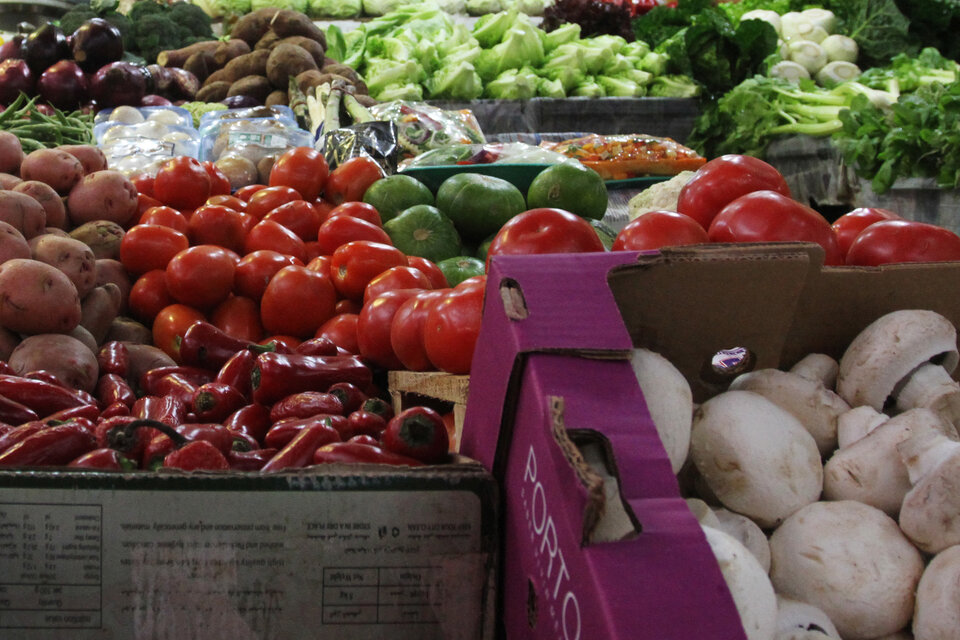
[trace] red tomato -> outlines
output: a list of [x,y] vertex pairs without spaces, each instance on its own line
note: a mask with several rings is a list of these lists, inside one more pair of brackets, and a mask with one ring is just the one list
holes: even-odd
[[398,249],[388,244],[360,240],[346,243],[336,249],[331,258],[330,273],[333,283],[340,295],[358,301],[362,301],[364,289],[372,279],[390,267],[407,264],[406,256]]
[[391,324],[390,335],[391,345],[393,350],[405,369],[413,371],[427,371],[435,369],[428,357],[424,346],[423,331],[428,312],[434,305],[445,297],[453,289],[436,289],[422,291],[402,304],[395,314]]
[[487,266],[492,256],[501,255],[601,252],[605,250],[596,232],[587,220],[565,210],[553,208],[536,208],[521,213],[515,216],[502,226],[491,243],[487,255]]
[[836,234],[842,255],[846,256],[851,245],[859,233],[872,224],[883,220],[900,219],[900,216],[893,212],[882,208],[860,207],[852,210],[836,219],[831,226]]
[[274,163],[270,172],[269,181],[269,186],[286,186],[297,190],[304,200],[314,200],[321,194],[327,181],[329,170],[324,154],[311,147],[297,147],[285,151]]
[[231,185],[229,180],[223,172],[211,161],[203,161],[202,164],[210,179],[210,189],[209,196],[224,195],[229,195],[231,192]]
[[142,194],[148,196],[153,197],[154,176],[148,173],[140,173],[130,177],[129,180],[137,190],[138,194]]
[[156,175],[153,188],[154,196],[166,205],[182,210],[192,210],[204,203],[210,195],[211,183],[209,174],[198,160],[188,156],[180,156],[171,159],[162,164]]
[[160,205],[149,208],[142,213],[138,220],[138,224],[150,224],[166,226],[176,230],[184,234],[188,234],[188,220],[186,216],[176,209],[165,205]]
[[960,260],[960,236],[946,228],[931,224],[900,219],[876,222],[863,230],[852,243],[846,258],[846,264],[872,266],[894,263],[952,261]]
[[389,235],[380,227],[361,218],[342,214],[328,217],[320,226],[317,234],[318,248],[322,255],[331,255],[342,245],[348,242],[361,240],[375,242],[383,244],[393,245]]
[[364,305],[359,315],[357,328],[358,344],[361,356],[384,369],[400,369],[404,366],[395,353],[391,343],[391,325],[395,314],[406,301],[419,293],[423,289],[396,289],[385,291]]
[[180,252],[189,247],[189,241],[186,235],[168,226],[149,224],[139,224],[133,226],[124,233],[120,245],[120,260],[127,271],[134,275],[142,274],[155,269],[165,269],[170,260]]
[[306,265],[308,269],[320,272],[329,273],[330,271],[331,256],[327,255],[320,255],[312,258]]
[[155,206],[163,206],[163,203],[151,196],[140,193],[138,195],[138,206],[136,219],[143,215],[145,211]]
[[279,270],[271,279],[266,288],[260,301],[260,311],[262,324],[267,332],[277,334],[287,334],[302,339],[311,338],[322,324],[334,315],[336,292],[328,275],[309,270],[302,266],[288,266]]
[[296,258],[302,263],[305,257],[306,252],[303,240],[292,231],[275,221],[271,220],[261,220],[254,225],[246,235],[244,246],[245,253],[261,250],[271,250],[290,255]]
[[164,269],[154,269],[143,274],[135,280],[130,289],[128,300],[128,308],[135,318],[149,325],[161,310],[175,302],[166,287],[165,273]]
[[323,198],[317,198],[313,203],[321,217],[321,222],[325,220],[333,209],[336,206]]
[[727,154],[712,159],[699,168],[695,174],[681,189],[677,206],[677,211],[695,219],[704,229],[708,229],[713,219],[726,204],[743,195],[757,190],[772,190],[789,197],[791,193],[785,180],[778,170],[762,160],[746,155]]
[[271,186],[257,190],[252,194],[247,202],[247,206],[245,212],[253,216],[259,220],[272,210],[281,205],[291,201],[303,199],[297,191],[291,187],[281,186]]
[[305,256],[305,261],[308,262],[319,256],[323,255],[320,250],[318,241],[314,240],[309,240],[304,242]]
[[662,247],[709,243],[707,231],[693,218],[676,212],[664,210],[656,210],[644,213],[630,222],[618,234],[610,250],[617,251],[629,250],[634,251],[658,249]]
[[153,344],[162,350],[179,363],[179,346],[183,336],[189,326],[199,320],[206,320],[204,314],[191,306],[175,303],[161,309],[154,319],[152,327]]
[[359,348],[357,340],[357,326],[359,318],[359,313],[338,313],[321,325],[313,337],[320,338],[326,338],[345,351],[355,355],[359,355]]
[[264,333],[260,318],[260,308],[256,301],[242,296],[230,296],[214,308],[210,314],[210,322],[229,335],[235,338],[252,342],[257,342],[262,338]]
[[245,237],[255,221],[253,217],[223,205],[204,204],[195,210],[188,221],[188,234],[192,244],[208,244],[221,246],[238,253],[245,253]]
[[761,190],[751,192],[730,202],[716,215],[708,231],[711,242],[745,242],[804,241],[818,243],[825,251],[824,265],[840,265],[843,261],[836,235],[827,220],[816,211],[776,191]]
[[469,374],[473,353],[480,330],[484,293],[484,286],[468,286],[463,288],[458,287],[448,293],[431,307],[424,322],[423,332],[424,348],[431,363],[439,370],[455,374]]
[[329,175],[323,190],[323,197],[335,205],[350,201],[361,201],[364,194],[371,184],[385,176],[384,171],[376,161],[367,156],[358,156],[349,159],[332,170]]
[[281,268],[292,265],[303,266],[303,262],[292,256],[271,250],[257,250],[244,255],[237,264],[234,277],[234,291],[237,295],[246,297],[256,301],[260,300],[265,289],[270,280]]
[[168,291],[179,302],[200,309],[209,309],[221,303],[232,292],[236,265],[235,254],[227,249],[213,245],[202,244],[190,247],[180,252],[171,259],[166,268],[166,282]]
[[382,292],[395,289],[433,289],[428,277],[422,272],[412,267],[399,265],[389,268],[372,279],[365,288],[363,298],[363,304],[365,305],[374,299]]
[[245,210],[247,203],[234,195],[211,195],[204,204],[226,206],[237,211],[243,212]]
[[418,256],[407,256],[409,266],[416,268],[426,275],[431,284],[430,288],[437,289],[444,288],[449,286],[445,276],[438,266],[432,261],[426,258]]
[[380,214],[374,206],[361,201],[348,201],[334,207],[327,213],[325,220],[336,215],[347,215],[365,220],[379,227],[382,227],[382,220]]
[[240,200],[248,203],[251,197],[258,191],[267,187],[269,185],[257,184],[253,184],[251,185],[247,185],[236,190],[233,194]]
[[362,304],[360,302],[346,298],[339,298],[335,307],[335,313],[339,314],[344,313],[352,313],[359,314],[362,308]]
[[292,231],[305,242],[315,240],[321,223],[320,216],[313,204],[305,200],[296,200],[281,205],[268,212],[262,220],[273,220]]

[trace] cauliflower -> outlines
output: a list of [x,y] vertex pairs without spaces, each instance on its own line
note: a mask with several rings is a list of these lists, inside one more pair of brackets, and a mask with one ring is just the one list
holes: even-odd
[[628,207],[628,214],[631,221],[646,212],[661,209],[676,211],[680,190],[692,177],[695,172],[691,171],[684,171],[663,182],[656,183],[645,189],[629,200]]

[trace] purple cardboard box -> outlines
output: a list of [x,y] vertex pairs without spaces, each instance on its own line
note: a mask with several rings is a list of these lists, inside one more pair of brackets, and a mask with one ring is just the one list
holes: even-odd
[[646,253],[625,252],[555,256],[506,256],[493,258],[488,276],[483,325],[475,352],[460,452],[483,463],[500,482],[503,505],[499,604],[502,636],[509,639],[660,640],[701,638],[742,640],[745,636],[731,598],[699,526],[684,503],[627,358],[635,345],[662,353],[684,373],[698,402],[722,391],[726,384],[703,374],[713,354],[738,345],[754,353],[756,367],[788,367],[813,350],[840,357],[852,337],[883,313],[907,307],[937,310],[960,326],[960,262],[898,265],[876,268],[848,267],[822,268],[822,250],[802,242],[746,245],[705,245]]

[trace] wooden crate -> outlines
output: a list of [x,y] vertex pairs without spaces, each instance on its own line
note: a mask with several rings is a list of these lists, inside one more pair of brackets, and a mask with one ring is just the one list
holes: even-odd
[[394,411],[398,412],[411,406],[418,405],[430,406],[442,414],[452,412],[454,417],[455,431],[451,439],[451,451],[458,452],[462,431],[469,385],[469,375],[456,375],[440,372],[389,371],[388,376],[388,387],[391,397]]

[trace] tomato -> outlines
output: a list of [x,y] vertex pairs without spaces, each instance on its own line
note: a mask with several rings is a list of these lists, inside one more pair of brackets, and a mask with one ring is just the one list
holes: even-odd
[[259,301],[269,281],[281,268],[292,265],[303,266],[302,261],[290,255],[271,250],[257,250],[244,255],[236,266],[234,278],[234,292],[238,295]]
[[257,190],[252,194],[247,202],[247,206],[245,212],[261,220],[268,213],[277,207],[288,202],[303,199],[297,191],[291,187],[281,186],[271,186]]
[[140,193],[138,195],[138,206],[136,219],[143,215],[147,210],[155,206],[163,206],[163,203],[151,196]]
[[313,337],[318,328],[333,315],[337,294],[329,275],[309,270],[302,266],[288,266],[279,270],[271,279],[266,288],[260,301],[260,312],[262,324],[267,332],[278,334],[287,334],[302,339]]
[[183,304],[175,303],[162,308],[153,320],[152,328],[153,344],[179,363],[179,346],[183,336],[190,325],[199,320],[206,320],[204,314],[195,308]]
[[751,192],[730,202],[716,215],[707,232],[711,242],[745,242],[804,241],[817,243],[825,250],[824,265],[838,265],[844,263],[836,236],[827,219],[813,209],[775,191],[761,190]]
[[246,297],[232,295],[215,307],[210,314],[210,322],[230,336],[251,342],[258,342],[263,336],[263,328],[260,318],[260,308],[256,301]]
[[164,204],[182,210],[191,210],[201,205],[210,196],[211,182],[209,175],[201,163],[194,158],[187,156],[179,156],[164,162],[160,167],[154,180],[153,195]]
[[363,298],[363,305],[367,304],[384,291],[396,289],[407,289],[411,288],[422,289],[433,289],[432,285],[428,277],[422,272],[410,266],[399,265],[389,268],[372,279],[365,288]]
[[260,250],[271,250],[293,256],[302,263],[305,258],[306,252],[303,240],[298,237],[295,233],[277,222],[272,220],[261,220],[254,225],[247,234],[244,243],[244,252],[248,253]]
[[359,317],[359,313],[338,313],[321,325],[313,337],[320,338],[326,338],[345,351],[355,355],[359,355],[359,346],[357,340],[357,328]]
[[224,195],[212,195],[206,200],[205,204],[212,205],[219,205],[228,207],[237,211],[243,212],[245,210],[247,203],[234,195],[222,194]]
[[297,190],[304,200],[314,200],[323,192],[329,173],[329,167],[323,154],[312,147],[296,147],[283,152],[273,164],[268,180],[270,186],[286,186]]
[[346,298],[339,298],[335,307],[335,313],[339,314],[344,313],[352,313],[359,314],[362,308],[362,304],[360,302]]
[[397,311],[406,301],[419,293],[423,289],[395,289],[386,291],[370,301],[364,304],[359,316],[357,328],[358,344],[361,356],[384,369],[400,369],[404,366],[393,350],[390,333],[392,321]]
[[427,277],[431,284],[430,288],[437,289],[444,288],[449,286],[446,278],[442,270],[432,260],[418,256],[407,256],[408,265],[413,267],[424,273]]
[[665,210],[657,210],[644,213],[623,227],[617,235],[611,248],[612,252],[627,250],[634,251],[658,249],[662,247],[706,243],[710,242],[706,230],[693,218],[676,212]]
[[389,245],[393,244],[388,234],[380,227],[363,219],[349,215],[335,215],[327,218],[320,226],[317,235],[318,247],[322,255],[332,255],[338,247],[348,242],[360,240],[375,242]]
[[149,325],[159,312],[165,307],[176,302],[166,289],[165,273],[164,269],[156,269],[147,272],[138,277],[132,284],[128,298],[128,308],[135,318]]
[[137,190],[138,194],[142,194],[148,196],[153,197],[154,176],[149,173],[139,173],[129,177],[129,180]]
[[428,357],[424,346],[423,331],[427,315],[431,307],[444,298],[453,289],[435,289],[422,291],[402,304],[395,314],[391,323],[390,336],[392,349],[404,368],[413,371],[426,371],[435,369]]
[[188,220],[186,216],[176,209],[165,205],[160,205],[149,208],[142,213],[139,218],[137,224],[150,224],[166,226],[176,230],[186,235],[188,231]]
[[320,216],[313,204],[305,200],[296,200],[281,205],[268,212],[262,220],[272,220],[291,230],[304,241],[314,241],[317,237],[318,231],[321,223]]
[[385,173],[378,163],[368,156],[358,156],[349,159],[332,170],[327,178],[323,191],[323,197],[335,205],[350,201],[361,201],[364,194],[371,184],[384,177]]
[[390,267],[407,265],[406,255],[389,244],[360,240],[346,243],[337,248],[331,257],[330,272],[333,283],[340,295],[361,302],[366,285],[375,277]]
[[492,256],[499,255],[568,253],[605,251],[604,247],[597,234],[589,222],[581,217],[561,209],[551,208],[536,208],[518,214],[503,225],[492,241],[487,256],[487,267]]
[[223,205],[204,204],[195,210],[188,221],[188,234],[192,244],[208,244],[221,246],[238,253],[245,253],[245,237],[255,221],[253,217]]
[[382,228],[382,219],[377,209],[370,204],[358,201],[348,201],[334,207],[327,213],[325,220],[336,215],[348,215],[356,218],[360,218],[377,226]]
[[473,284],[464,287],[458,286],[448,293],[430,308],[424,321],[423,334],[424,348],[431,363],[439,370],[455,374],[469,374],[473,353],[480,330],[485,287],[480,284]]
[[772,190],[790,198],[790,190],[785,180],[778,170],[762,160],[746,155],[727,154],[712,159],[699,168],[691,179],[681,188],[676,210],[695,219],[704,229],[708,229],[713,219],[726,204],[745,194],[760,190]]
[[168,226],[148,224],[138,224],[127,230],[121,240],[119,257],[122,264],[132,275],[139,275],[155,269],[164,269],[173,257],[189,247],[189,241],[186,235]]
[[832,227],[837,236],[841,252],[845,257],[851,245],[859,233],[872,224],[883,220],[900,219],[900,216],[893,212],[882,208],[860,207],[842,215],[833,222]]
[[321,197],[316,199],[313,203],[319,214],[320,214],[321,222],[325,220],[329,214],[335,207],[335,205],[326,200]]
[[216,166],[214,162],[208,160],[201,163],[210,178],[210,185],[209,196],[228,195],[232,192],[230,181],[219,167]]
[[214,245],[202,244],[187,248],[174,256],[166,266],[166,282],[168,290],[176,301],[200,309],[210,309],[224,300],[232,292],[236,267],[235,254],[227,249]]
[[304,242],[305,261],[310,262],[315,258],[323,255],[319,247],[319,244],[317,240],[309,240]]
[[240,200],[248,203],[252,196],[258,191],[267,187],[269,185],[257,184],[242,186],[233,193]]
[[899,219],[901,220],[885,220],[872,224],[863,230],[853,241],[846,257],[846,264],[872,266],[894,263],[952,261],[960,260],[960,236],[946,228],[932,224]]
[[327,255],[320,255],[312,258],[306,265],[307,268],[319,272],[329,273],[330,269],[331,256]]

